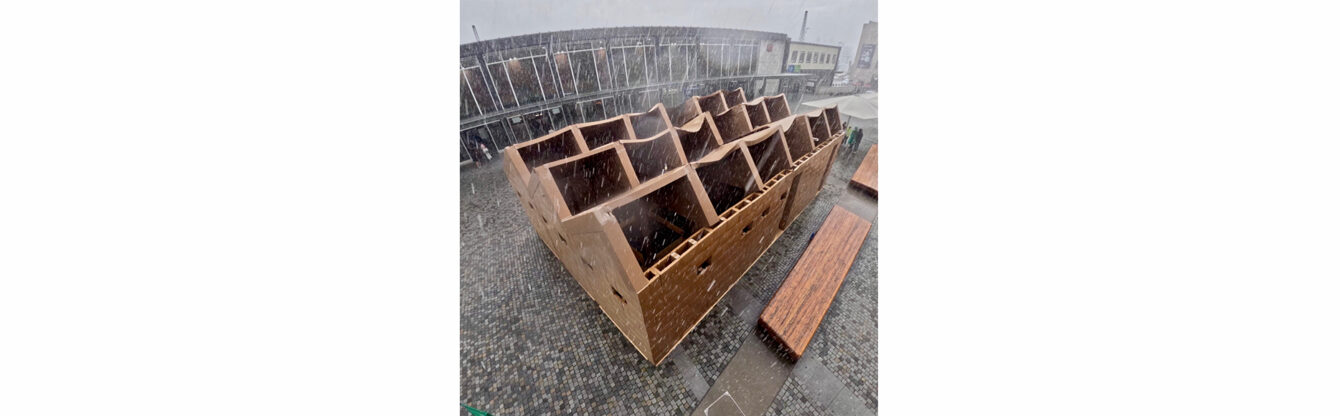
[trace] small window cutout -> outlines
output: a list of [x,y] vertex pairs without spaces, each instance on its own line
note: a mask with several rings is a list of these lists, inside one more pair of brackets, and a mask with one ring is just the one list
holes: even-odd
[[561,234],[558,234],[559,239],[564,243],[567,244],[568,242],[564,236],[560,233]]
[[747,234],[752,228],[753,223],[752,222],[748,224],[742,229],[742,234]]
[[710,262],[712,261],[709,259],[707,260],[706,260],[698,266],[697,271],[698,274],[701,275],[705,273],[711,265]]
[[761,214],[760,213],[760,217],[765,217],[769,215],[770,211],[770,207],[765,207]]
[[582,262],[588,269],[593,270],[594,268],[590,262],[586,259],[583,257],[579,257]]
[[658,273],[662,272],[667,269],[670,263],[677,259],[673,255],[664,257],[654,265],[652,269]]
[[694,244],[690,241],[681,244],[672,254],[679,256],[683,256]]
[[615,289],[612,287],[611,289],[613,294],[615,295],[618,300],[624,304],[628,303],[626,299]]

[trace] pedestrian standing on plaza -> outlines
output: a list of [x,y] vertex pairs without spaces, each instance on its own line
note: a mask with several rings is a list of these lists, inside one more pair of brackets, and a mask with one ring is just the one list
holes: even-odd
[[469,151],[475,163],[476,167],[482,167],[487,161],[492,159],[485,141],[476,131],[472,131],[468,136],[467,150]]
[[849,153],[855,149],[853,145],[855,140],[856,127],[849,127],[845,139],[845,143]]
[[863,137],[864,130],[860,128],[857,128],[853,135],[854,139],[852,147],[852,152],[855,153],[859,150],[860,143]]

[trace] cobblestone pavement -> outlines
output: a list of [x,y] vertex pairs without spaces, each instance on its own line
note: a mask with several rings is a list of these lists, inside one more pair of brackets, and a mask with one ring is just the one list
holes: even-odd
[[768,416],[814,416],[830,414],[819,404],[806,397],[802,391],[798,382],[793,379],[788,379],[774,401],[773,405],[765,415]]
[[[461,170],[461,403],[498,415],[566,414],[654,415],[683,414],[692,410],[701,398],[693,393],[671,359],[656,367],[644,360],[562,266],[534,232],[513,195],[497,161],[485,167]],[[876,297],[877,229],[872,229],[848,277],[806,354],[828,368],[870,410],[876,409],[877,310]],[[859,152],[849,157],[840,156],[819,195],[732,290],[744,290],[763,303],[768,301],[844,189],[865,151],[875,141],[875,128],[869,126]],[[677,353],[685,354],[708,384],[714,382],[756,323],[741,318],[722,300],[681,344]],[[768,414],[829,414],[829,404],[812,399],[792,375],[774,401]]]

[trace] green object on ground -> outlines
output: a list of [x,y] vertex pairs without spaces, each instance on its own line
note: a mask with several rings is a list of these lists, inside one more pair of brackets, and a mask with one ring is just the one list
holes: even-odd
[[472,416],[492,416],[492,415],[484,411],[477,409],[471,407],[463,404],[460,405],[469,411]]

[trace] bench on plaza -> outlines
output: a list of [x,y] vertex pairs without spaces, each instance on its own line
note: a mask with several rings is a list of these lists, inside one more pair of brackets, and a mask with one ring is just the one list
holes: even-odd
[[840,206],[835,206],[781,286],[760,315],[759,325],[783,346],[791,357],[798,360],[816,332],[833,301],[856,257],[871,227],[871,223]]
[[872,145],[859,166],[857,170],[850,180],[850,185],[855,188],[871,195],[877,197],[877,145]]

